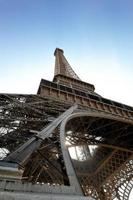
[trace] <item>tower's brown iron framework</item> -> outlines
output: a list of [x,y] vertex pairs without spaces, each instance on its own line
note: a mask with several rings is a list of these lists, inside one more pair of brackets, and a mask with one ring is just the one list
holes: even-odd
[[[63,50],[57,48],[54,53],[55,57],[55,74],[52,82],[47,80],[42,79],[38,90],[37,95],[11,94],[0,94],[0,154],[1,158],[0,165],[0,178],[13,179],[19,178],[23,182],[42,183],[50,185],[66,185],[74,186],[77,192],[86,196],[90,196],[97,200],[128,200],[133,186],[133,107],[128,106],[105,98],[96,93],[94,85],[82,81],[73,70],[64,56]],[[9,170],[12,168],[16,170]]]

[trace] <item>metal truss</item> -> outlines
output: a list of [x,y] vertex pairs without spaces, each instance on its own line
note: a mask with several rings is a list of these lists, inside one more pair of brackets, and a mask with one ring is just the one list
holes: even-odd
[[[1,157],[7,152],[9,151],[9,153],[13,152],[16,148],[25,142],[30,138],[35,135],[52,121],[59,115],[66,110],[66,109],[71,106],[69,104],[65,104],[58,101],[47,98],[40,97],[36,95],[26,95],[6,94],[0,94],[0,143],[1,151],[3,151],[3,153],[1,153]],[[7,149],[8,151],[5,150]]]
[[[50,185],[73,185],[82,193],[87,196],[91,196],[95,199],[100,200],[128,200],[133,184],[133,139],[132,135],[133,129],[133,123],[124,121],[120,115],[116,116],[84,107],[79,106],[72,109],[70,104],[62,101],[58,101],[49,97],[41,97],[38,95],[0,94],[0,148],[1,163],[7,162],[10,163],[16,162],[18,164],[18,168],[23,171],[21,178],[23,182],[42,183],[46,183]],[[23,151],[19,151],[19,154],[14,153],[21,149],[23,145],[27,144],[34,138],[34,143],[39,144],[31,153],[23,161]],[[72,148],[75,153],[75,158],[72,157]],[[55,127],[48,131],[50,127]],[[28,148],[32,145],[30,142]],[[26,152],[29,153],[29,148]],[[48,134],[46,135],[46,129]]]
[[132,140],[133,125],[121,122],[114,119],[104,118],[100,118],[98,114],[87,116],[83,116],[86,115],[82,113],[81,117],[80,114],[76,116],[67,123],[66,130],[66,136],[69,148],[75,148],[77,156],[76,160],[73,160],[73,164],[75,168],[77,175],[83,190],[86,195],[90,195],[95,199],[100,200],[104,199],[109,200],[125,200],[129,199],[130,192],[133,187],[133,138]]

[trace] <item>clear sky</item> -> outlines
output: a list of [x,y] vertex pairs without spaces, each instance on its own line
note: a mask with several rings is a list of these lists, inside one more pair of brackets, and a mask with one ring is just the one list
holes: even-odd
[[109,98],[133,106],[132,100],[133,100],[133,0],[0,0],[0,71],[1,75],[0,82],[0,92],[7,93],[31,93],[36,94],[39,84],[41,78],[52,80],[54,71],[54,58],[53,53],[56,47],[63,48],[66,57],[73,68],[82,80],[95,84],[96,92],[107,98]]

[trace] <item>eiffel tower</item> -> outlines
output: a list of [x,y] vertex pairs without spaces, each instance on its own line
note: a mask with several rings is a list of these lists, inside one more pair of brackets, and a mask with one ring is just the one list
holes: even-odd
[[0,94],[0,188],[0,199],[12,199],[17,200],[21,199],[25,200],[32,199],[69,199],[82,200],[86,199],[95,200],[128,200],[133,185],[133,107],[107,99],[96,93],[94,85],[82,81],[74,71],[66,59],[62,49],[57,48],[54,53],[55,57],[55,71],[53,81],[41,79],[37,95],[26,94]]

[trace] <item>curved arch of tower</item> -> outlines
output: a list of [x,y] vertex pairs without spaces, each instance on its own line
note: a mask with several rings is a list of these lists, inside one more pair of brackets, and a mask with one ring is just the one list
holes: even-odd
[[13,94],[0,94],[0,181],[1,198],[9,199],[13,198],[17,200],[21,197],[23,199],[36,199],[38,196],[40,200],[49,198],[56,199],[65,198],[66,200],[76,198],[76,199],[111,200],[128,200],[133,186],[133,107],[104,98],[95,92],[95,88],[93,84],[83,82],[74,71],[63,54],[63,50],[57,48],[54,53],[55,57],[55,72],[53,81],[42,79],[40,83],[37,95]]

